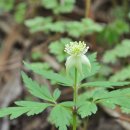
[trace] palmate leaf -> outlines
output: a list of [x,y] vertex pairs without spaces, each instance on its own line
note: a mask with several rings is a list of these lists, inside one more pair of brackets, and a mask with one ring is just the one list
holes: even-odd
[[126,39],[122,41],[122,43],[117,45],[114,49],[107,51],[106,52],[103,57],[103,61],[106,63],[115,63],[118,59],[119,58],[125,58],[130,56],[130,50],[129,52],[130,48],[130,40],[128,39]]
[[42,6],[43,6],[47,9],[52,9],[52,10],[55,14],[64,13],[68,13],[72,11],[74,7],[75,0],[66,0],[62,2],[61,2],[57,0],[50,1],[48,0],[41,0],[41,2]]
[[97,87],[110,88],[116,86],[122,86],[129,85],[130,83],[130,82],[118,82],[104,81],[98,81],[96,82],[90,82],[82,84],[81,87]]
[[52,23],[47,23],[46,26],[45,24],[43,30],[46,30],[47,32],[51,31],[49,32],[55,32],[64,33],[65,31],[65,29],[64,22],[60,21]]
[[78,101],[78,105],[77,103],[78,109],[78,114],[82,117],[80,118],[84,118],[91,115],[96,113],[97,109],[97,107],[95,103],[88,101]]
[[59,2],[58,6],[54,9],[54,13],[56,14],[63,13],[69,13],[73,10],[74,6],[75,0],[66,0],[61,3]]
[[67,108],[62,105],[58,104],[60,105],[56,105],[52,110],[49,117],[49,121],[53,124],[58,128],[60,129],[58,130],[67,130],[67,126],[69,126],[72,119],[72,111],[71,110]]
[[25,85],[28,89],[31,94],[41,99],[49,101],[54,102],[54,99],[49,90],[46,86],[41,86],[35,81],[34,81],[30,78],[23,72],[22,71],[22,75],[23,81]]
[[[130,97],[130,88],[124,88],[126,89],[121,89],[110,91],[110,92],[106,90],[102,92],[103,91],[99,90],[93,95],[95,97],[93,98],[97,100],[98,99],[105,99],[114,98],[118,97],[116,98],[122,97],[120,98],[125,97]],[[101,92],[100,93],[100,91],[101,91]]]
[[55,73],[51,71],[48,71],[37,68],[33,68],[28,64],[24,62],[25,66],[29,69],[42,76],[47,79],[58,82],[58,83],[63,85],[66,86],[73,86],[73,81],[69,78],[65,76],[60,75],[62,74]]
[[83,27],[82,29],[86,35],[91,34],[95,32],[101,32],[103,30],[104,26],[102,26],[102,25],[95,22],[91,19],[87,18],[83,18],[85,19],[82,19],[82,24],[84,25],[84,29]]
[[41,31],[45,31],[45,33],[49,30],[45,30],[44,26],[47,25],[47,24],[52,22],[52,18],[50,17],[43,17],[37,16],[39,17],[36,17],[32,19],[27,20],[26,19],[25,24],[29,29],[31,33],[33,33]]
[[130,109],[130,98],[126,97],[121,97],[115,98],[117,97],[114,98],[110,97],[112,98],[104,99],[100,100],[101,104],[107,107],[114,109],[117,105],[124,108],[129,109]]
[[41,2],[42,6],[43,6],[48,9],[53,9],[58,6],[58,1],[56,0],[51,1],[45,0],[41,0]]
[[0,117],[4,117],[5,116],[10,115],[10,119],[13,119],[18,117],[26,113],[27,115],[28,116],[29,116],[41,113],[43,111],[48,107],[52,105],[47,103],[42,103],[30,101],[18,101],[14,103],[18,106],[14,107],[12,107],[4,108],[0,109]]
[[81,101],[84,102],[89,100],[89,99],[93,100],[94,96],[96,95],[94,94],[98,92],[99,93],[100,92],[102,93],[107,90],[97,88],[95,89],[90,90],[92,91],[86,91],[78,96],[78,100],[79,104]]
[[130,79],[130,65],[126,66],[128,67],[125,67],[119,71],[115,73],[115,74],[110,77],[110,81],[124,81],[128,79]]
[[[81,34],[85,33],[84,32],[83,28],[84,28],[83,24],[81,22],[75,21],[71,22],[70,20],[70,22],[66,22],[66,30],[69,35],[73,37],[77,38],[81,36]],[[78,31],[77,32],[77,30],[78,30]]]
[[100,103],[108,107],[114,108],[116,105],[120,105],[118,106],[123,107],[130,109],[130,88],[125,88],[127,89],[122,89],[114,90],[110,92],[106,91],[101,92],[100,90],[96,92],[93,96],[94,100],[94,102]]

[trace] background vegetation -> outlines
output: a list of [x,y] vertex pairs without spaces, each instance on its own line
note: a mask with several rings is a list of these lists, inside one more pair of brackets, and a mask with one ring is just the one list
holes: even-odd
[[[130,59],[129,61],[130,53],[130,1],[128,0],[1,0],[0,3],[0,90],[0,107],[13,106],[13,101],[21,99],[30,99],[37,100],[29,95],[22,84],[21,80],[20,71],[25,70],[34,79],[43,84],[48,85],[51,91],[57,87],[54,82],[50,82],[27,70],[23,65],[23,60],[32,63],[32,68],[39,68],[48,70],[52,69],[56,72],[59,72],[64,75],[65,74],[64,65],[67,56],[64,51],[64,45],[72,41],[85,41],[90,48],[90,52],[97,52],[97,57],[100,62],[101,66],[100,72],[96,76],[89,79],[91,81],[103,79],[113,81],[130,81]],[[105,130],[109,129],[116,130],[122,130],[126,129],[130,130],[130,116],[122,114],[118,108],[112,111],[100,106],[100,112],[90,120],[89,127],[90,130]],[[22,116],[21,118],[10,121],[6,118],[0,120],[0,130],[45,130],[49,129],[54,130],[52,126],[45,121],[46,116],[49,110],[47,110],[46,113],[33,117]],[[72,99],[72,93],[69,88],[64,89],[60,87],[63,91],[61,101]],[[80,130],[85,130],[87,120],[85,120]],[[109,123],[114,125],[108,125]]]

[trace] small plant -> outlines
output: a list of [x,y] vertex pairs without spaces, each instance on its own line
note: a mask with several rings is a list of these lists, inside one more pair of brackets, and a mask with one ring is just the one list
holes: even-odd
[[[129,27],[126,21],[119,19],[117,20],[116,20],[111,23],[110,23],[104,27],[103,31],[101,32],[98,38],[100,42],[101,41],[102,42],[103,41],[108,43],[112,45],[113,44],[114,44],[118,43],[123,35],[123,34],[127,34],[129,31]],[[103,40],[100,40],[101,39]]]
[[125,62],[125,65],[121,68],[117,69],[117,72],[114,72],[114,74],[112,73],[108,73],[111,75],[109,79],[111,81],[125,81],[129,79],[130,79],[130,66],[127,59],[130,57],[130,40],[128,39],[124,39],[121,43],[116,45],[115,47],[110,50],[106,51],[103,57],[103,62],[109,64],[119,64],[121,59],[121,63]]
[[67,56],[66,52],[65,54],[64,48],[65,44],[71,42],[72,40],[68,38],[60,38],[62,39],[52,42],[51,43],[49,46],[50,53],[54,54],[56,57],[56,58],[59,62],[63,62]]
[[[130,112],[130,88],[116,89],[117,90],[112,89],[108,92],[107,88],[111,88],[114,86],[124,86],[130,84],[130,82],[114,82],[104,81],[90,82],[86,82],[89,77],[96,74],[100,69],[99,65],[96,61],[96,53],[92,54],[87,57],[85,54],[88,51],[89,47],[86,47],[86,43],[79,41],[81,42],[71,42],[70,44],[66,44],[65,49],[65,53],[66,51],[69,55],[66,61],[66,75],[64,76],[58,73],[56,73],[51,70],[43,69],[44,68],[34,66],[24,62],[25,66],[29,69],[49,80],[54,81],[57,85],[64,86],[72,88],[73,92],[73,101],[66,101],[60,102],[56,101],[61,97],[61,92],[57,87],[52,94],[49,90],[48,87],[44,85],[40,85],[35,81],[30,78],[23,72],[21,73],[22,75],[23,81],[29,92],[34,96],[38,98],[43,100],[45,102],[23,101],[17,101],[14,103],[18,106],[5,108],[0,109],[0,118],[5,116],[10,115],[10,119],[17,118],[23,114],[27,114],[27,116],[38,114],[42,112],[49,107],[51,107],[51,111],[48,120],[53,124],[60,130],[67,130],[67,127],[72,126],[74,130],[76,130],[79,124],[77,120],[88,117],[97,112],[97,104],[101,104],[107,107],[114,109],[117,105],[126,112]],[[87,91],[82,93],[82,89]]]

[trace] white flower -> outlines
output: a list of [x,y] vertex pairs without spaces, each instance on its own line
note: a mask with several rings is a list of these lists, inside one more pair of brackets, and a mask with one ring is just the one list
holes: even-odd
[[67,59],[66,64],[66,70],[68,71],[73,67],[75,67],[82,75],[82,64],[88,65],[87,66],[90,71],[91,69],[91,65],[89,60],[85,54],[88,50],[90,48],[85,46],[87,45],[83,42],[79,41],[80,42],[70,42],[70,44],[67,44],[65,47],[65,52],[69,54],[70,55]]

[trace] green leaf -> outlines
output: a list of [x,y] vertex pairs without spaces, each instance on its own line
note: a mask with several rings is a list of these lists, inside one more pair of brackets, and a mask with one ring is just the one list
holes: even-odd
[[59,62],[63,62],[67,56],[67,55],[64,50],[65,46],[65,44],[70,43],[72,40],[68,38],[61,38],[61,39],[50,43],[52,44],[49,45],[49,49],[52,54],[54,54]]
[[46,70],[50,69],[50,65],[47,63],[37,62],[33,62],[35,63],[30,63],[31,68],[36,69],[36,68]]
[[58,88],[54,91],[53,96],[55,100],[55,101],[60,97],[61,93],[61,92]]
[[130,114],[130,107],[129,109],[124,107],[121,108],[121,109],[123,113]]
[[41,86],[35,81],[34,81],[30,78],[23,72],[22,71],[22,75],[23,81],[25,85],[28,89],[31,94],[41,99],[49,101],[54,102],[54,99],[49,90],[46,86]]
[[128,79],[130,79],[130,65],[126,67],[125,67],[117,72],[109,78],[111,82],[112,81],[124,81]]
[[[43,56],[42,52],[36,51],[34,52],[32,52],[31,57],[33,60],[37,60],[42,58]],[[44,64],[44,63],[43,62],[43,64]],[[45,62],[45,64],[46,64],[46,63]]]
[[116,107],[117,106],[109,101],[103,101],[105,102],[101,102],[101,105],[111,109],[115,109]]
[[74,102],[72,101],[66,101],[59,104],[65,107],[72,108],[74,106]]
[[126,39],[122,41],[120,45],[119,43],[114,49],[107,51],[106,52],[103,57],[103,61],[106,63],[115,63],[118,59],[119,58],[125,58],[129,56],[130,56],[130,50],[129,52],[130,48],[130,40],[128,39]]
[[58,83],[63,85],[66,86],[73,86],[73,81],[69,78],[65,76],[63,76],[60,74],[52,72],[53,71],[48,71],[37,68],[32,68],[30,65],[25,62],[24,61],[24,65],[29,69],[42,76],[47,79],[58,82]]
[[83,35],[84,30],[83,29],[84,27],[81,22],[73,21],[75,22],[67,22],[66,25],[66,30],[70,36],[77,38],[81,36],[82,33]]
[[75,0],[69,0],[61,1],[55,0],[51,1],[47,0],[41,0],[43,6],[47,9],[52,9],[52,10],[55,14],[64,13],[68,13],[72,11],[74,7]]
[[72,119],[72,111],[67,108],[60,105],[56,105],[52,110],[49,117],[49,121],[53,124],[58,128],[60,129],[58,130],[67,130],[68,125],[69,126]]
[[103,26],[102,26],[99,24],[95,22],[91,19],[87,18],[83,18],[85,19],[82,19],[82,23],[84,26],[84,33],[88,34],[86,35],[94,33],[95,32],[101,32],[103,30]]
[[29,29],[31,33],[33,33],[41,31],[45,31],[47,33],[48,30],[45,30],[44,26],[51,22],[52,22],[52,18],[50,17],[38,17],[40,16],[36,17],[32,19],[27,20],[26,19],[25,24]]
[[[91,99],[92,101],[95,96],[95,94],[100,93],[103,93],[107,91],[103,89],[98,89],[100,88],[96,89],[98,88],[91,90],[92,91],[87,91],[83,93],[78,96],[78,102],[81,103],[79,102],[89,101]],[[99,94],[99,95],[100,95],[101,94]]]
[[0,8],[1,12],[11,11],[13,9],[15,1],[13,0],[8,0],[4,1],[6,0],[1,0],[0,3]]
[[[102,26],[97,23],[96,23],[90,19],[81,19],[83,20],[79,22],[77,21],[64,21],[62,20],[57,22],[53,21],[50,17],[35,17],[37,18],[30,19],[25,22],[25,24],[28,28],[29,26],[30,32],[34,33],[35,32],[43,31],[45,33],[53,32],[62,33],[67,33],[72,37],[79,38],[77,37],[89,35],[95,32],[100,32],[102,30]],[[60,8],[59,5],[57,9]],[[68,2],[66,1],[68,0],[64,1],[64,2]],[[64,9],[63,7],[62,9]]]
[[[80,85],[80,82],[87,78],[88,78],[94,75],[99,71],[100,67],[99,63],[96,61],[96,59],[97,53],[92,53],[94,54],[90,54],[88,57],[89,60],[91,64],[91,71],[87,68],[89,67],[85,67],[87,66],[83,64],[82,66],[83,72],[82,70],[83,74],[82,75],[78,75],[77,81]],[[70,71],[70,77],[73,81],[74,78],[74,75],[75,71],[73,67]]]
[[51,1],[45,0],[41,0],[42,5],[46,8],[49,9],[53,9],[58,6],[58,1],[56,0]]
[[19,23],[23,23],[26,16],[25,17],[26,14],[27,4],[24,2],[20,3],[19,3],[16,8],[14,16],[16,22]]
[[90,82],[82,84],[81,87],[99,87],[110,88],[116,86],[122,86],[129,85],[130,83],[130,82],[118,82],[104,81],[98,81],[96,82]]
[[125,88],[127,89],[121,89],[110,91],[112,92],[104,91],[103,93],[99,92],[94,94],[96,95],[93,95],[94,101],[98,103],[102,103],[106,105],[111,106],[114,108],[115,105],[119,105],[120,107],[124,107],[130,109],[130,88]]
[[102,93],[100,93],[100,89],[98,93],[95,93],[94,98],[97,99],[106,99],[113,98],[117,98],[121,97],[122,99],[123,95],[125,97],[129,95],[130,95],[129,91],[130,93],[130,88],[124,88],[126,89],[121,89],[115,90],[108,92],[110,91],[105,91]]
[[111,23],[106,26],[105,27],[101,34],[100,35],[99,39],[101,42],[104,41],[102,42],[106,41],[108,43],[112,44],[113,43],[117,43],[119,40],[122,34],[127,33],[128,33],[129,29],[128,31],[128,23],[127,25],[126,21],[119,19],[117,20],[115,20],[115,21]]
[[107,90],[103,89],[96,88],[91,90],[90,90],[83,93],[78,96],[78,103],[77,103],[79,107],[80,104],[84,104],[84,102],[88,101],[86,102],[90,101],[89,102],[97,103],[96,100],[99,100],[95,98],[99,96],[97,95],[101,96],[100,95],[107,92]]
[[49,32],[55,32],[64,33],[65,29],[64,22],[63,21],[60,21],[56,22],[50,23],[52,22],[48,23],[46,23],[46,26],[45,24],[43,29],[49,31],[47,32],[51,31]]
[[73,10],[74,6],[75,0],[67,0],[63,1],[59,2],[60,3],[56,6],[58,7],[54,7],[56,8],[53,10],[55,14],[64,13],[69,13]]
[[124,108],[130,109],[130,98],[126,97],[117,97],[119,98],[115,97],[110,97],[112,98],[108,97],[110,98],[104,99],[99,100],[101,101],[101,103],[105,104],[103,103],[107,104],[106,103],[110,105],[108,106],[112,106],[114,109],[116,105],[117,105],[121,107],[125,107]]
[[80,118],[84,118],[91,115],[96,113],[97,109],[96,103],[95,105],[93,102],[86,101],[84,102],[79,101],[78,106],[78,114],[82,117]]
[[48,107],[52,105],[51,104],[45,103],[41,103],[30,101],[18,101],[14,103],[19,106],[15,107],[11,107],[5,108],[0,109],[0,117],[4,117],[5,116],[10,115],[10,119],[13,119],[18,117],[26,113],[28,116],[29,116],[41,113],[42,112]]
[[104,27],[99,24],[95,22],[91,19],[85,18],[86,19],[82,19],[80,22],[76,21],[71,22],[70,20],[70,22],[66,22],[66,30],[70,36],[77,38],[81,36],[84,36],[89,35],[95,32],[101,32],[103,28]]

